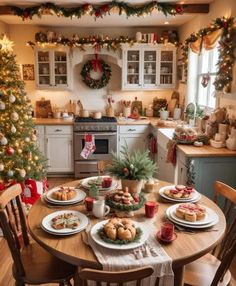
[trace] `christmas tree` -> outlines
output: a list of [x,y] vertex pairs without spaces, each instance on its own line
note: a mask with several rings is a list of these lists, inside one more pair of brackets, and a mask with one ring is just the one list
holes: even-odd
[[6,183],[14,181],[19,182],[23,181],[29,178],[39,180],[45,176],[46,170],[46,161],[40,152],[37,145],[37,137],[32,118],[32,107],[29,100],[26,95],[24,88],[24,82],[21,80],[19,67],[16,62],[15,56],[12,51],[13,43],[5,36],[0,41],[0,183]]

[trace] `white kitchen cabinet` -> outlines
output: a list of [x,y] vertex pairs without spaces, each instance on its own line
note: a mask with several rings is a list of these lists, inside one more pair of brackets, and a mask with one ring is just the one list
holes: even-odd
[[143,89],[148,90],[167,88],[174,88],[176,81],[176,48],[172,44],[162,45],[163,44],[157,45],[139,44],[132,47],[125,45],[122,46],[123,52],[122,82],[122,89]]
[[128,149],[131,153],[134,149],[135,150],[145,151],[148,147],[148,141],[147,137],[149,129],[149,125],[120,125],[122,126],[118,126],[118,145],[117,143],[118,149],[118,154],[120,153],[122,145],[123,146],[128,145]]
[[68,89],[70,86],[70,81],[71,77],[70,72],[70,60],[69,56],[68,49],[64,48],[56,49],[49,49],[39,48],[35,50],[36,66],[36,77],[37,87],[40,89],[49,89],[47,88],[56,89]]
[[172,183],[176,182],[175,176],[176,174],[175,170],[175,166],[171,163],[167,163],[166,161],[167,157],[167,149],[163,149],[159,144],[158,147],[158,151],[157,160],[158,172],[157,177],[158,179]]

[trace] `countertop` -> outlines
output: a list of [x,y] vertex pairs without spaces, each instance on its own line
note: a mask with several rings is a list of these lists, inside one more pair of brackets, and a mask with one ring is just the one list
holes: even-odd
[[236,157],[236,151],[232,151],[226,148],[215,148],[209,145],[205,145],[201,147],[196,147],[192,145],[184,145],[180,144],[177,146],[177,150],[184,153],[186,157]]
[[[175,127],[177,123],[173,121],[165,121],[158,119],[160,118],[152,117],[151,117],[143,119],[135,120],[128,119],[128,120],[118,118],[117,121],[118,125],[147,125],[152,124],[150,125],[154,127],[165,128],[173,128]],[[62,119],[48,118],[33,118],[33,121],[35,125],[73,125],[74,121],[73,119],[66,119],[60,118]]]

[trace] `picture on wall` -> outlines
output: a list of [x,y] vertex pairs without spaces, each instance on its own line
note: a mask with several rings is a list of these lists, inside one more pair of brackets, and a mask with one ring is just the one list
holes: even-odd
[[34,71],[34,65],[32,64],[23,64],[22,67],[23,80],[27,80],[25,81],[30,80],[28,81],[32,80],[35,80]]

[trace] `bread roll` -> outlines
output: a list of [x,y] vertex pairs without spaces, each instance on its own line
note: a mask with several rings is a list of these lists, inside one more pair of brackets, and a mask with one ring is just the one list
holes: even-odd
[[186,221],[195,222],[197,220],[197,216],[195,212],[193,211],[188,210],[185,212],[185,216],[184,217]]
[[185,218],[185,213],[186,211],[182,208],[179,207],[177,208],[175,213],[178,218],[183,219]]

